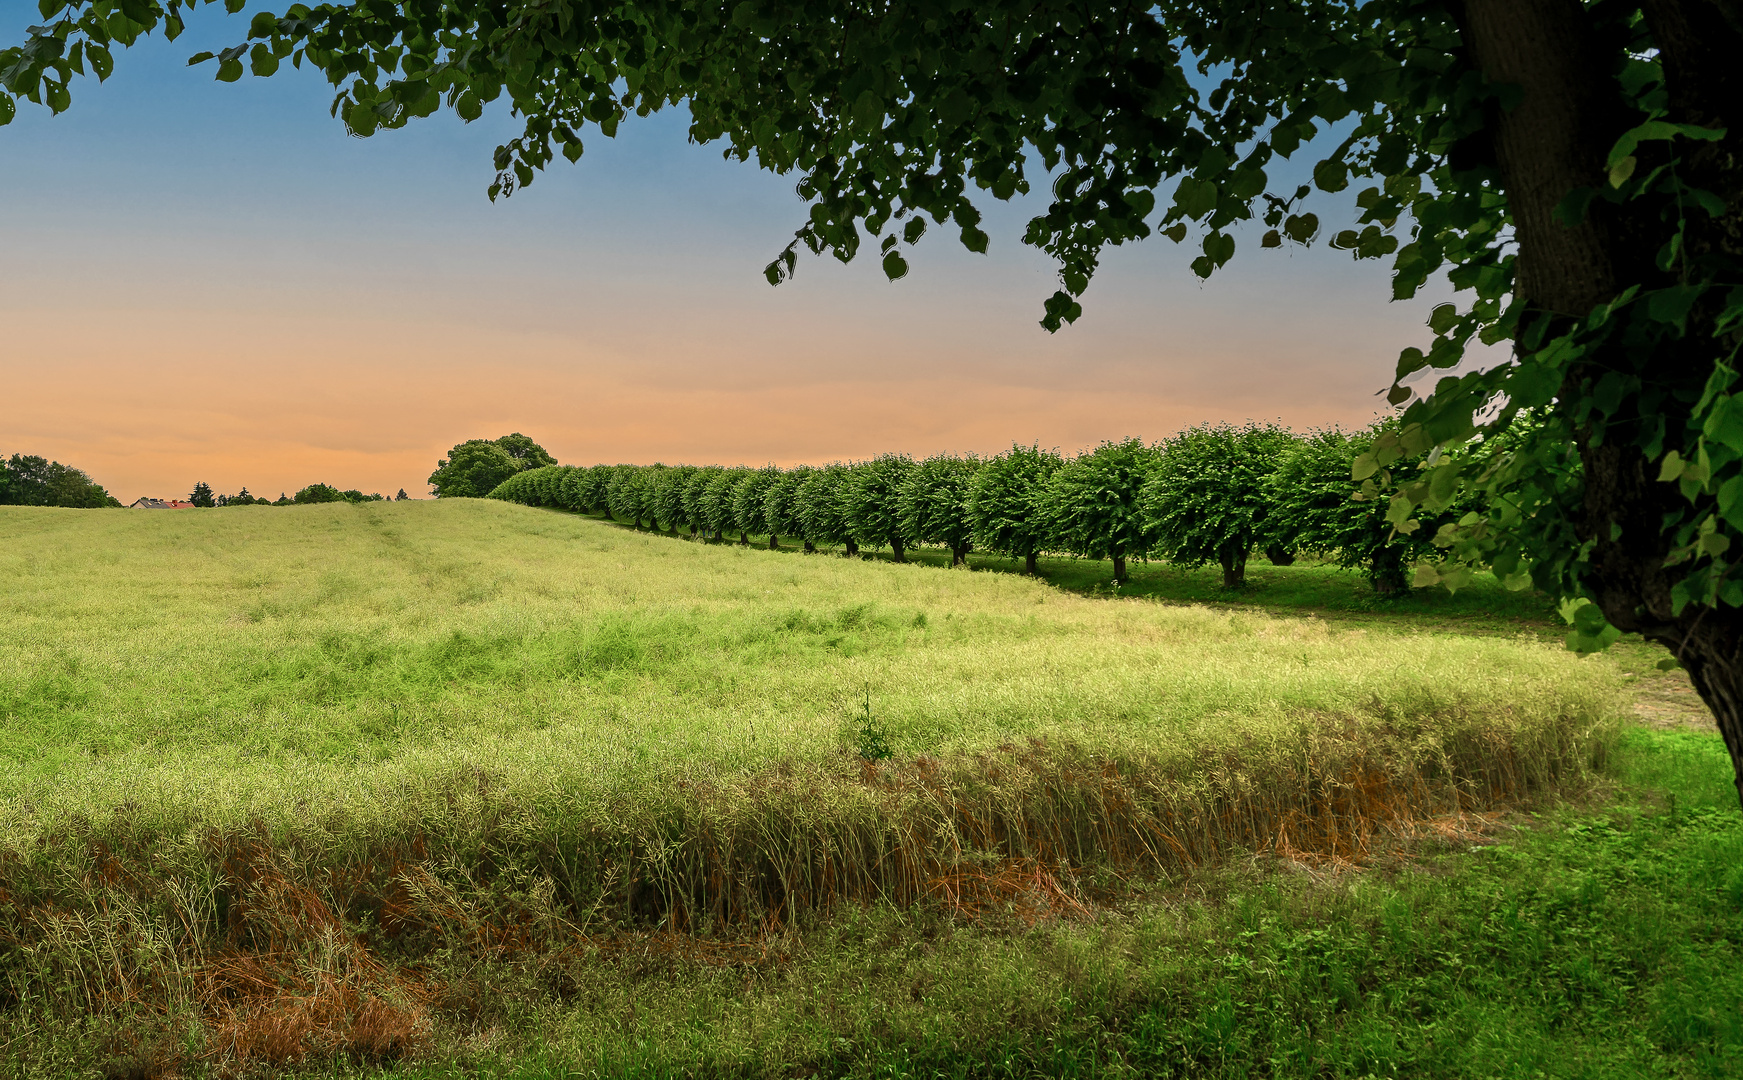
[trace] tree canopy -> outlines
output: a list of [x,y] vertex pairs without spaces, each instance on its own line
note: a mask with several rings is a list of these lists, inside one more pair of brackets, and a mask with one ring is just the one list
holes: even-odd
[[518,472],[551,466],[557,463],[542,447],[520,433],[513,433],[494,440],[469,440],[453,447],[447,458],[439,460],[437,467],[427,481],[437,497],[485,497],[499,485]]
[[[1409,297],[1443,273],[1462,298],[1434,309],[1429,346],[1402,350],[1388,398],[1403,414],[1354,466],[1388,503],[1388,523],[1408,533],[1470,487],[1488,492],[1487,511],[1435,531],[1448,581],[1480,562],[1569,599],[1588,599],[1607,623],[1667,645],[1719,719],[1743,790],[1743,424],[1737,357],[1743,338],[1743,5],[1736,0],[1229,0],[1132,5],[1092,0],[922,0],[900,5],[759,0],[359,0],[256,13],[236,46],[197,58],[225,81],[273,74],[284,61],[317,67],[339,90],[332,109],[360,137],[448,108],[468,121],[505,96],[524,127],[495,153],[492,198],[526,185],[559,153],[577,160],[589,125],[609,137],[626,117],[685,101],[693,138],[797,179],[810,212],[765,273],[777,283],[795,271],[800,247],[850,260],[869,234],[891,279],[907,273],[904,250],[947,222],[971,251],[987,249],[978,201],[1029,191],[1040,163],[1053,197],[1022,238],[1057,260],[1060,286],[1043,304],[1049,330],[1076,319],[1104,249],[1158,233],[1198,247],[1194,272],[1209,277],[1234,256],[1239,229],[1262,230],[1259,248],[1324,241],[1359,258],[1391,259],[1394,297]],[[0,55],[0,123],[11,119],[19,97],[63,111],[79,74],[109,75],[115,49],[156,28],[175,36],[199,0],[40,0],[45,23]],[[1539,410],[1530,434],[1494,458],[1448,454],[1415,479],[1393,475],[1390,465],[1506,428],[1521,409]],[[1314,190],[1355,193],[1352,217],[1326,229],[1308,205]],[[1511,359],[1484,370],[1455,374],[1470,342],[1512,343]],[[1298,184],[1278,162],[1300,156],[1313,182]]]
[[121,504],[85,473],[77,468],[34,455],[15,454],[8,459],[0,461],[0,505],[46,506],[72,508],[93,508],[116,507]]

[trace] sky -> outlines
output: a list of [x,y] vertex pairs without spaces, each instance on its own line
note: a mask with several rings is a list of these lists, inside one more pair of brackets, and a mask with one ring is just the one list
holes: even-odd
[[[311,70],[222,85],[187,56],[242,40],[248,18],[203,8],[174,44],[156,36],[120,53],[109,81],[75,80],[72,110],[57,117],[27,102],[0,135],[0,454],[38,454],[82,468],[120,499],[185,497],[195,483],[274,496],[316,482],[424,498],[427,477],[452,444],[521,431],[565,462],[780,463],[848,460],[883,452],[991,454],[1020,441],[1073,452],[1128,435],[1155,441],[1196,422],[1278,420],[1297,428],[1370,422],[1401,347],[1428,343],[1425,319],[1446,288],[1393,304],[1385,265],[1324,248],[1259,251],[1256,232],[1240,233],[1236,260],[1206,283],[1189,271],[1194,248],[1158,238],[1108,252],[1078,323],[1050,336],[1037,323],[1056,282],[1050,261],[1019,239],[1044,197],[986,203],[989,253],[968,254],[944,228],[922,240],[903,281],[885,282],[872,245],[851,265],[803,256],[794,281],[771,288],[761,272],[806,216],[793,181],[687,142],[682,110],[629,121],[612,141],[590,129],[580,164],[558,163],[509,200],[488,201],[492,148],[517,131],[501,100],[470,126],[448,112],[358,140],[327,114],[334,91]],[[37,13],[27,0],[0,0],[0,42],[16,43]],[[1332,228],[1348,210],[1325,197],[1315,209]]]

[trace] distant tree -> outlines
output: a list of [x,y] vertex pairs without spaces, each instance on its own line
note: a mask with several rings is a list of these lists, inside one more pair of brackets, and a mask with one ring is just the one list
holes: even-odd
[[497,438],[494,442],[514,459],[520,469],[524,471],[558,464],[555,458],[529,437],[517,432]]
[[844,497],[843,492],[850,470],[846,465],[836,462],[812,470],[800,485],[795,495],[796,514],[803,528],[803,535],[814,544],[843,544],[847,556],[852,557],[858,554],[857,544],[843,514]]
[[328,503],[345,501],[344,494],[330,485],[322,483],[316,483],[307,486],[297,492],[292,501],[297,504],[309,504]]
[[404,488],[398,489],[398,491],[393,501],[406,501],[410,498]]
[[675,534],[690,523],[685,509],[684,496],[688,486],[698,469],[693,465],[679,465],[665,468],[656,479],[652,496],[653,512],[659,522]]
[[815,552],[815,543],[806,533],[799,513],[798,491],[814,470],[809,466],[801,465],[781,472],[768,487],[764,496],[763,517],[772,534],[786,535],[801,538],[805,552]]
[[1154,543],[1142,502],[1141,491],[1155,466],[1157,453],[1136,439],[1109,441],[1065,464],[1051,476],[1041,504],[1055,543],[1082,557],[1112,560],[1115,583],[1127,582],[1127,559],[1147,556]]
[[1059,453],[1013,444],[1011,449],[987,461],[977,472],[970,486],[969,503],[973,542],[980,549],[1024,559],[1024,573],[1035,574],[1037,555],[1047,548],[1052,535],[1041,503],[1051,476],[1064,465]]
[[[711,476],[699,502],[703,528],[712,533],[716,541],[723,540],[726,532],[738,527],[733,507],[733,499],[737,486],[751,470],[743,466],[721,469],[718,474]],[[748,546],[748,536],[741,535],[741,541]]]
[[724,470],[719,466],[705,466],[697,469],[688,480],[682,494],[682,508],[685,522],[692,537],[702,530],[705,538],[708,527],[704,506],[710,486]]
[[281,491],[281,495],[270,505],[279,506],[291,505],[294,501]]
[[455,446],[447,458],[439,461],[436,471],[427,479],[437,498],[467,497],[482,498],[505,480],[522,470],[518,461],[493,440],[471,440]]
[[216,501],[219,507],[238,506],[245,506],[266,501],[257,499],[250,494],[247,488],[243,487],[236,495],[219,495]]
[[[1283,456],[1299,441],[1291,431],[1275,424],[1249,424],[1239,427],[1223,424],[1194,426],[1180,433],[1163,446],[1153,474],[1143,489],[1143,505],[1158,552],[1181,566],[1196,567],[1215,561],[1222,568],[1224,588],[1244,587],[1246,562],[1261,534],[1270,498],[1267,482]],[[1272,552],[1294,550],[1281,531],[1270,531]]]
[[778,531],[770,526],[765,507],[767,493],[781,476],[781,471],[777,466],[770,465],[750,472],[739,481],[733,492],[733,514],[735,525],[748,540],[748,535],[767,535],[770,549],[778,548]]
[[606,508],[612,517],[624,520],[639,528],[644,511],[640,467],[629,464],[620,464],[613,467],[606,488]]
[[187,500],[198,508],[211,508],[216,506],[216,499],[212,488],[204,480],[196,483],[193,490]]
[[48,506],[70,508],[100,508],[119,504],[103,488],[92,481],[82,470],[37,456],[13,454],[4,464],[4,483],[0,483],[0,503],[13,505]]
[[969,509],[969,498],[972,482],[982,463],[977,457],[939,455],[921,461],[912,468],[898,492],[897,509],[902,533],[920,543],[938,544],[950,548],[953,566],[963,564],[972,545],[973,525]]
[[[1441,526],[1451,523],[1476,506],[1458,499],[1437,515],[1418,512],[1412,520],[1421,523],[1409,532],[1399,531],[1391,519],[1392,501],[1375,495],[1374,485],[1355,482],[1351,477],[1353,463],[1389,431],[1396,430],[1396,421],[1385,421],[1351,434],[1334,428],[1313,433],[1280,461],[1267,486],[1271,509],[1265,524],[1267,531],[1292,537],[1300,550],[1332,557],[1339,566],[1362,570],[1377,593],[1397,596],[1409,592],[1413,566],[1441,555],[1433,542]],[[1425,459],[1420,455],[1395,461],[1390,467],[1401,482],[1414,482],[1424,471]]]
[[905,562],[906,543],[913,538],[906,533],[898,509],[898,499],[902,486],[914,468],[913,460],[905,455],[885,454],[868,461],[856,462],[850,469],[841,492],[843,520],[857,542],[875,546],[890,545],[894,562]]

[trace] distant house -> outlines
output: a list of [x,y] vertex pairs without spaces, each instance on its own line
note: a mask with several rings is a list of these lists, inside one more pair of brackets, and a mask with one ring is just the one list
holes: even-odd
[[142,497],[130,504],[128,508],[154,508],[167,509],[194,508],[194,503],[180,500],[164,500]]

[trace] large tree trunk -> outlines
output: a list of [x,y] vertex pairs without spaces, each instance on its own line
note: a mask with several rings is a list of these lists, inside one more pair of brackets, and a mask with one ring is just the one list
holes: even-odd
[[[1613,77],[1615,50],[1598,42],[1594,11],[1575,0],[1464,0],[1460,27],[1473,60],[1490,83],[1517,85],[1523,92],[1517,108],[1498,114],[1490,132],[1518,243],[1515,291],[1535,309],[1575,319],[1629,285],[1659,288],[1676,280],[1656,267],[1654,255],[1670,234],[1654,199],[1615,204],[1596,199],[1586,222],[1570,228],[1553,219],[1554,210],[1573,188],[1603,186],[1607,154],[1621,133],[1641,120],[1622,102]],[[1656,481],[1656,465],[1624,437],[1596,441],[1582,428],[1576,438],[1583,466],[1583,503],[1576,533],[1591,548],[1582,579],[1612,626],[1665,645],[1681,660],[1716,719],[1731,756],[1739,798],[1743,802],[1743,611],[1690,603],[1678,614],[1670,599],[1675,577],[1663,566],[1670,545],[1663,526],[1666,515],[1687,509],[1677,485]],[[1743,258],[1743,168],[1743,77],[1736,59],[1743,51],[1743,6],[1732,0],[1645,0],[1642,8],[1665,67],[1671,122],[1727,127],[1725,140],[1694,145],[1642,144],[1640,172],[1677,154],[1683,182],[1714,192],[1732,208],[1717,221],[1698,214],[1686,219],[1688,250]],[[1713,368],[1712,307],[1696,305],[1688,337],[1654,350],[1651,377],[1677,395],[1665,415],[1670,446],[1681,445],[1690,419],[1689,407]],[[1569,373],[1563,400],[1573,400],[1584,383],[1608,370],[1631,370],[1632,357],[1600,348]]]
[[803,541],[803,551],[807,554],[815,553],[816,549],[812,540],[808,539]]
[[776,550],[779,546],[778,535],[771,533],[768,539],[768,546],[770,550]]
[[893,553],[893,561],[898,563],[905,562],[905,547],[901,538],[893,535],[888,539]]
[[1038,573],[1037,556],[1036,552],[1030,551],[1025,554],[1024,559],[1025,560],[1023,574],[1033,576]]
[[1117,555],[1112,557],[1114,580],[1116,584],[1124,584],[1128,580],[1126,564],[1126,558],[1122,555]]
[[1290,566],[1296,559],[1296,554],[1279,545],[1270,545],[1265,548],[1266,557],[1274,566]]
[[860,554],[857,542],[850,538],[844,542],[844,554],[848,557],[856,557]]

